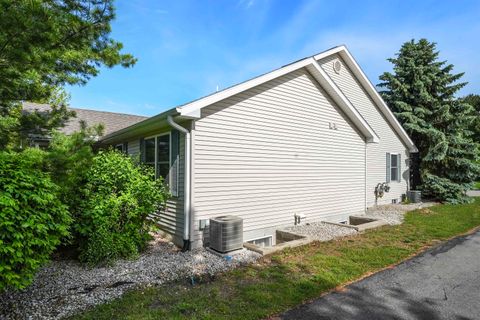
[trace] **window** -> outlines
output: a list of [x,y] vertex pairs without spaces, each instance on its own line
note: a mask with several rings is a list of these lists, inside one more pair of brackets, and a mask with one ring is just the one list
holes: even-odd
[[169,172],[170,164],[170,135],[157,136],[157,158],[156,177],[162,177],[166,180]]
[[152,167],[153,168],[155,168],[155,143],[156,137],[152,137],[144,140],[144,150],[145,154],[144,159],[144,163]]
[[396,181],[398,180],[398,155],[396,154],[391,154],[391,180]]
[[177,197],[178,195],[178,182],[180,155],[180,140],[179,132],[176,130],[172,130],[171,132],[152,137],[145,138],[140,140],[141,158],[144,163],[155,169],[155,176],[163,178],[165,183],[169,186],[172,196]]
[[121,152],[122,153],[127,153],[127,143],[121,143],[123,144],[119,144],[115,145],[115,149]]
[[387,183],[393,181],[401,182],[401,155],[399,154],[393,154],[387,153],[387,174],[386,181]]
[[144,163],[154,168],[156,177],[163,177],[167,182],[167,177],[169,172],[170,164],[170,134],[165,134],[157,136],[144,139]]
[[272,239],[271,235],[266,237],[256,239],[248,240],[247,242],[255,245],[259,247],[268,247],[272,246]]

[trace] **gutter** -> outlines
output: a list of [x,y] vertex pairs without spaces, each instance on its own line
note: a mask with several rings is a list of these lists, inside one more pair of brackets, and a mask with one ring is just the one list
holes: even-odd
[[184,187],[184,213],[185,221],[184,226],[183,241],[183,245],[182,252],[190,250],[191,244],[190,226],[191,224],[191,209],[190,211],[191,203],[191,140],[191,136],[190,131],[176,123],[173,119],[171,115],[167,115],[167,120],[168,124],[179,131],[185,134],[185,164]]
[[154,128],[158,127],[159,123],[167,117],[171,115],[179,115],[175,107],[152,117],[146,119],[124,128],[113,132],[102,137],[100,137],[99,142],[102,143],[112,143],[116,141],[124,140],[145,133],[142,131],[154,131]]

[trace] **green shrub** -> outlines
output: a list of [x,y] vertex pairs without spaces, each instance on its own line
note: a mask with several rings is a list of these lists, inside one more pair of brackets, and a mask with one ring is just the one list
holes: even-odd
[[86,175],[87,171],[91,165],[94,154],[92,147],[95,142],[95,137],[101,134],[102,126],[92,127],[87,127],[83,122],[79,131],[69,135],[58,132],[54,132],[48,150],[46,159],[48,164],[47,169],[49,171],[54,182],[61,187],[60,195],[62,202],[68,206],[70,212],[74,215],[79,206],[82,199],[82,194],[77,191],[84,186],[86,182]]
[[71,219],[65,206],[58,198],[59,187],[53,183],[43,167],[45,153],[37,149],[27,149],[21,153],[7,152],[0,152],[0,291],[8,287],[25,288],[32,280],[35,272],[42,264],[48,260],[50,255],[60,243],[63,238],[69,236],[69,226]]
[[422,189],[422,196],[437,198],[444,201],[448,203],[455,204],[470,203],[474,200],[466,195],[467,190],[470,190],[472,185],[471,183],[453,183],[448,179],[443,178],[433,175],[425,174],[422,179],[423,180]]
[[155,180],[152,169],[140,166],[131,158],[115,151],[102,151],[93,158],[93,162],[86,175],[86,184],[82,192],[84,198],[75,222],[75,229],[77,233],[80,252],[80,260],[92,265],[111,262],[119,258],[126,258],[134,256],[144,247],[149,238],[147,216],[160,208],[167,198],[168,192],[161,179]]

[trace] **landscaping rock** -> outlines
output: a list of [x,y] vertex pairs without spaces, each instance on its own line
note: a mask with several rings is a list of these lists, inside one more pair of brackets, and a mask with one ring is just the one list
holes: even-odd
[[205,275],[211,276],[217,273],[256,261],[261,255],[247,250],[238,254],[227,260],[210,253],[203,248],[181,253],[177,247],[161,238],[156,237],[147,251],[134,260],[122,260],[109,267],[101,267],[89,268],[73,260],[59,260],[53,261],[38,272],[32,285],[23,291],[11,291],[0,294],[0,319],[59,319],[79,312],[89,307],[110,301],[121,296],[125,291],[142,286],[157,285],[180,279],[193,279]]
[[405,212],[412,211],[417,209],[429,207],[437,204],[433,202],[428,202],[424,203],[400,204],[385,205],[381,205],[367,209],[366,216],[383,220],[390,225],[397,225],[403,223]]
[[322,241],[328,241],[340,237],[352,235],[358,233],[355,229],[327,223],[321,222],[314,222],[312,223],[308,223],[286,228],[285,230],[293,233],[307,236],[315,240]]

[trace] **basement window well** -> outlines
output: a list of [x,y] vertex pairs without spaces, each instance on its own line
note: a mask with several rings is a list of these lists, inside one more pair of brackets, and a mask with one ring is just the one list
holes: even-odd
[[268,236],[266,237],[265,237],[249,240],[247,242],[255,245],[259,247],[268,247],[272,246],[272,236]]

